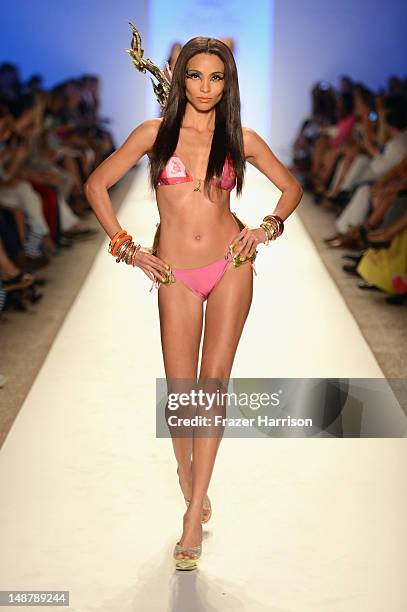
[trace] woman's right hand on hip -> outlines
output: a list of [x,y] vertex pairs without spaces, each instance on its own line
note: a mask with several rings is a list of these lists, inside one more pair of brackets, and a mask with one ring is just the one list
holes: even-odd
[[169,269],[169,265],[167,264],[157,256],[151,254],[151,249],[141,248],[136,255],[134,266],[140,268],[148,277],[151,280],[163,281],[168,273]]

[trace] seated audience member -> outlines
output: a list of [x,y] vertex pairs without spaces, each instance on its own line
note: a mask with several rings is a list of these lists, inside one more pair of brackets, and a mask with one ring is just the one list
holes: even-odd
[[355,116],[353,113],[353,95],[348,93],[344,93],[339,96],[337,104],[337,110],[338,120],[335,126],[328,126],[321,129],[319,138],[315,145],[313,156],[311,174],[315,193],[323,193],[339,157],[343,153],[345,145],[351,140],[353,126],[355,122]]
[[[335,221],[337,233],[332,239],[334,243],[330,245],[336,247],[341,245],[338,239],[346,235],[347,231],[353,227],[360,225],[366,218],[370,210],[370,206],[372,185],[389,171],[403,161],[403,159],[407,154],[407,132],[406,128],[407,124],[406,114],[404,110],[400,109],[396,111],[390,111],[387,116],[387,122],[389,129],[389,138],[382,153],[372,150],[372,157],[359,180],[350,201]],[[327,239],[328,245],[331,239]]]
[[376,232],[371,232],[367,235],[372,243],[384,240],[390,240],[390,246],[383,248],[371,248],[367,249],[357,266],[357,272],[368,284],[362,284],[360,288],[379,288],[391,296],[396,296],[397,299],[387,300],[391,303],[395,304],[404,303],[407,296],[407,287],[405,280],[407,273],[407,211],[397,222],[383,230]]

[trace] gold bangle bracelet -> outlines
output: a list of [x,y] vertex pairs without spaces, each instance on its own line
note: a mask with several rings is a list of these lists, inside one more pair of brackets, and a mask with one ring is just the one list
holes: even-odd
[[130,250],[133,243],[131,240],[130,242],[127,246],[123,252],[122,256],[120,258],[121,260],[126,262],[128,254]]
[[269,239],[272,240],[276,239],[277,235],[277,230],[275,225],[271,223],[267,222],[264,222],[260,225],[263,227],[268,229],[267,230],[269,233]]
[[121,245],[116,254],[116,262],[119,263],[123,258],[125,253],[131,244],[131,242],[133,241],[129,240],[127,241]]
[[262,223],[260,226],[261,227],[265,230],[266,234],[266,242],[264,243],[266,247],[268,245],[271,238],[271,234],[269,229],[266,225]]
[[132,252],[133,247],[134,243],[132,242],[129,247],[126,251],[124,257],[123,256],[123,261],[127,264],[128,264],[128,260],[129,256]]
[[267,223],[264,223],[263,227],[265,227],[268,233],[268,236],[270,241],[274,239],[274,230],[273,226]]
[[125,248],[128,243],[128,241],[126,241],[119,247],[116,253],[115,258],[117,258],[120,262],[120,257]]
[[131,263],[134,251],[136,247],[136,246],[133,242],[125,259],[126,264],[129,265]]
[[273,232],[273,238],[271,239],[275,239],[278,237],[279,233],[279,227],[277,221],[273,219],[271,222],[268,221],[264,223],[271,225]]
[[269,233],[266,227],[262,224],[260,224],[260,227],[265,231],[266,237],[266,241],[264,243],[266,247],[269,243]]
[[284,229],[284,222],[280,216],[276,214],[272,214],[274,215],[267,215],[263,220],[263,221],[267,221],[272,220],[276,223],[277,223],[278,229],[278,236],[279,236],[283,233]]

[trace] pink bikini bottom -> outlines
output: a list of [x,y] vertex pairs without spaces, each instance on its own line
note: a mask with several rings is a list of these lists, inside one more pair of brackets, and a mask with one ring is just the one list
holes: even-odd
[[[181,282],[204,301],[206,300],[214,288],[221,279],[232,259],[230,252],[228,255],[212,263],[202,267],[188,268],[173,268],[172,273],[176,280]],[[158,289],[161,284],[159,281],[154,281],[150,291],[150,293],[154,286]],[[253,264],[249,261],[250,266],[256,275],[256,272]]]

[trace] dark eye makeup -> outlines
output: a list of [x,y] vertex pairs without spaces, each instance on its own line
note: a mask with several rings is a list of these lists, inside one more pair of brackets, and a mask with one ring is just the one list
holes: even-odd
[[[187,72],[186,75],[187,78],[191,78],[196,77],[194,76],[200,77],[200,75],[198,72],[194,72],[190,71],[192,72]],[[224,79],[224,77],[220,74],[216,74],[212,75],[212,78],[218,81],[220,81]]]

